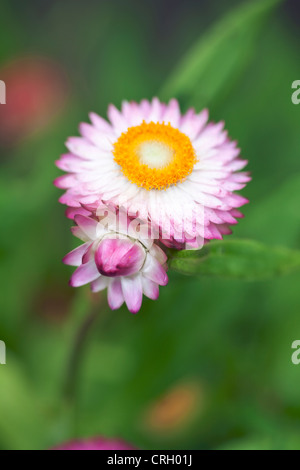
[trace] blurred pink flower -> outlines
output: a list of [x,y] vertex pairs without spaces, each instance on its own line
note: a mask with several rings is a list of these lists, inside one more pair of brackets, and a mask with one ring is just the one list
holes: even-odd
[[61,444],[53,448],[52,450],[135,450],[135,448],[124,442],[120,440],[108,439],[98,437],[84,440],[76,440]]

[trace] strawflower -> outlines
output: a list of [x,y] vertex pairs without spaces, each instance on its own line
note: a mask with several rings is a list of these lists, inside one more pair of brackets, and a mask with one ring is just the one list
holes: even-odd
[[69,206],[68,216],[72,218],[78,213],[87,215],[96,211],[98,206],[104,202],[108,202],[124,209],[129,216],[134,215],[148,221],[157,229],[159,238],[168,246],[179,248],[199,248],[210,239],[221,239],[223,235],[231,233],[229,226],[237,223],[237,218],[243,217],[238,208],[249,201],[234,191],[241,190],[250,179],[247,173],[238,171],[246,165],[246,161],[240,159],[236,142],[229,139],[223,123],[208,123],[208,111],[204,110],[198,114],[191,108],[183,115],[175,98],[166,105],[155,98],[150,102],[144,99],[140,103],[130,102],[123,102],[121,111],[111,104],[108,110],[109,122],[94,113],[89,114],[92,124],[81,123],[80,128],[81,137],[70,137],[66,143],[69,153],[63,155],[57,163],[58,167],[68,173],[56,179],[56,186],[67,190],[59,200]]

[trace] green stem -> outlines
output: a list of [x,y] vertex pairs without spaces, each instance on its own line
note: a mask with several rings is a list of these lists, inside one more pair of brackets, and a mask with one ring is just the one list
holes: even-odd
[[86,316],[83,322],[80,326],[75,337],[69,361],[67,365],[65,382],[64,387],[64,395],[67,400],[71,401],[74,399],[79,370],[84,346],[91,328],[95,321],[98,315],[98,309],[94,308],[90,314]]

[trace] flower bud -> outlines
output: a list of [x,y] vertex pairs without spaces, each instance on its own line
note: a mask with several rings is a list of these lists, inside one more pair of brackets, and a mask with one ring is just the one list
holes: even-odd
[[108,277],[125,276],[137,273],[142,267],[144,263],[146,254],[140,242],[134,242],[128,238],[120,239],[122,238],[104,238],[97,247],[95,254],[95,261],[97,268],[101,274]]

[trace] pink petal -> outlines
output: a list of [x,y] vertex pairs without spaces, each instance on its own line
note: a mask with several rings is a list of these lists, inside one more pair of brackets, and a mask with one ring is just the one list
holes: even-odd
[[101,131],[102,131],[109,134],[113,132],[113,128],[112,127],[105,119],[101,117],[97,114],[93,112],[92,111],[89,115],[89,117],[94,126]]
[[230,214],[234,217],[239,218],[243,218],[244,216],[241,212],[236,209],[232,209],[230,212]]
[[131,313],[136,313],[140,310],[142,302],[142,295],[143,291],[142,286],[141,275],[137,275],[133,277],[121,277],[122,290],[126,304],[128,308]]
[[167,255],[165,253],[159,246],[154,243],[150,249],[150,254],[156,258],[159,262],[161,264],[162,264],[166,263],[167,259]]
[[124,302],[124,298],[122,288],[121,281],[119,278],[115,278],[109,283],[108,288],[108,303],[111,309],[114,310],[120,308],[121,306]]
[[100,275],[95,263],[94,260],[89,261],[89,262],[78,267],[71,277],[70,282],[69,282],[72,287],[78,287],[88,283],[97,279]]
[[171,99],[168,105],[167,106],[165,111],[163,115],[163,120],[166,124],[170,123],[171,125],[172,126],[176,128],[179,127],[180,117],[180,110],[178,102],[176,99]]
[[102,157],[104,150],[102,150],[88,142],[85,138],[77,137],[71,137],[66,141],[66,146],[71,153],[76,155],[86,160],[96,160]]
[[79,128],[80,130],[81,135],[86,138],[93,144],[104,150],[112,150],[113,146],[112,147],[112,143],[107,136],[98,130],[93,126],[89,124],[85,123],[81,123]]
[[95,293],[103,290],[107,287],[109,282],[109,278],[102,276],[99,274],[100,277],[91,283],[91,291]]
[[74,207],[81,207],[81,204],[76,198],[73,194],[68,191],[62,195],[59,199],[59,202],[66,205]]
[[62,260],[64,264],[74,266],[80,266],[82,263],[82,259],[83,257],[90,245],[90,243],[86,243],[82,245],[81,245],[73,250],[65,256]]
[[108,108],[108,114],[107,112],[110,121],[113,125],[118,133],[120,133],[126,131],[128,127],[127,123],[125,119],[121,113],[115,106],[111,104]]
[[159,294],[159,288],[157,284],[149,279],[143,276],[142,279],[143,293],[149,298],[153,300],[155,300],[158,298]]
[[75,215],[79,215],[88,216],[91,214],[90,211],[87,210],[81,207],[77,208],[78,207],[68,207],[65,212],[67,218],[71,219],[72,220],[74,219]]
[[151,109],[150,113],[147,118],[147,122],[162,122],[163,117],[163,113],[164,107],[160,102],[158,98],[154,97],[151,104]]
[[131,102],[123,101],[122,104],[122,112],[126,120],[130,126],[136,126],[142,123],[143,119],[145,119],[145,118],[142,113],[142,111],[139,105],[135,102]]
[[68,175],[64,175],[60,176],[54,180],[54,185],[59,188],[62,189],[66,189],[74,186],[77,182],[77,180],[75,176],[71,174],[66,174]]
[[82,231],[80,227],[76,226],[72,227],[71,226],[71,231],[74,236],[85,242],[91,241],[90,240],[90,239],[86,234],[86,233]]
[[74,219],[76,223],[85,234],[92,240],[96,239],[97,233],[97,227],[98,223],[97,221],[93,219],[79,214],[74,217]]
[[145,276],[154,282],[160,285],[166,285],[168,282],[168,277],[165,271],[165,270],[161,265],[154,257],[149,254],[146,259],[145,263],[142,270],[143,275]]
[[206,123],[208,119],[209,114],[207,109],[205,109],[199,114],[195,115],[194,110],[189,110],[182,119],[180,127],[181,132],[185,133],[191,140],[195,139],[203,128]]
[[55,162],[57,167],[62,170],[65,171],[69,171],[72,173],[85,169],[87,161],[79,157],[69,153],[70,154],[65,154],[61,155],[60,159]]

